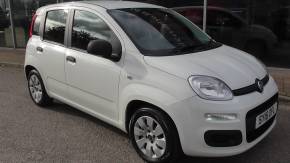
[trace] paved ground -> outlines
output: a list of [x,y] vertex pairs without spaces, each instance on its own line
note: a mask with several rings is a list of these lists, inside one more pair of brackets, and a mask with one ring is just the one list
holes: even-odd
[[[33,104],[29,97],[22,69],[0,67],[0,162],[11,162],[15,163],[22,162],[38,162],[53,163],[51,162],[78,163],[104,162],[117,163],[142,162],[133,149],[126,135],[117,129],[75,109],[61,103],[57,103],[48,108],[40,108]],[[180,161],[182,163],[208,163],[212,162],[231,163],[290,163],[290,103],[282,102],[280,106],[278,124],[271,134],[264,140],[251,150],[243,154],[237,156],[224,158],[191,158],[187,157]]]
[[0,64],[3,63],[8,63],[22,65],[24,64],[25,53],[25,49],[14,49],[4,48],[0,48]]

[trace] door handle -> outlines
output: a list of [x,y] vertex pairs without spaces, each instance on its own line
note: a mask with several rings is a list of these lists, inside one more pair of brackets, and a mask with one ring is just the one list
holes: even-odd
[[68,62],[76,63],[76,58],[72,56],[67,56],[66,59]]
[[43,48],[42,47],[38,47],[35,49],[39,52],[43,52]]

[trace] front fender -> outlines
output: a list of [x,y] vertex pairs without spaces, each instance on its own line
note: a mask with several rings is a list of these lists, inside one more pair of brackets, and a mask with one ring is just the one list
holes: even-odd
[[150,86],[141,84],[131,84],[127,86],[120,93],[120,101],[119,106],[120,110],[119,119],[121,123],[121,129],[126,132],[126,110],[127,106],[130,102],[134,100],[138,100],[146,102],[156,106],[160,108],[169,115],[167,110],[165,109],[169,106],[177,102],[178,100],[179,99],[162,90],[155,87]]

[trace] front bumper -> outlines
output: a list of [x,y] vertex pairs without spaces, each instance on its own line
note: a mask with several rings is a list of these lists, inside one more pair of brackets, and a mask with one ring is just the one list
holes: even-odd
[[[276,123],[276,116],[272,118],[271,123],[266,123],[270,126],[265,127],[261,127],[266,129],[251,137],[252,140],[249,139],[249,126],[247,126],[247,113],[260,106],[264,106],[266,101],[277,96],[278,89],[272,77],[271,76],[269,82],[266,84],[262,93],[255,92],[241,96],[235,96],[233,100],[229,101],[210,101],[202,99],[197,96],[195,96],[172,105],[168,109],[168,113],[174,121],[178,131],[183,151],[186,155],[195,156],[215,157],[224,156],[229,156],[239,154],[249,149],[255,145],[260,141],[272,130]],[[208,131],[240,131],[241,135],[241,142],[229,147],[213,147],[208,145],[205,140],[205,133]],[[204,115],[208,113],[237,114],[237,119],[228,121],[207,121]],[[255,112],[256,114],[250,116],[254,116],[259,112]]]

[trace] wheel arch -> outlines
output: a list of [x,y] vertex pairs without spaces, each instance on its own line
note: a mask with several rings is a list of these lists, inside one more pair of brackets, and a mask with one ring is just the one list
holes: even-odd
[[178,138],[179,142],[180,141],[178,132],[177,127],[170,115],[160,107],[149,102],[141,100],[133,100],[129,102],[126,108],[125,117],[125,123],[126,131],[129,132],[129,128],[130,120],[132,116],[135,112],[136,111],[142,107],[149,107],[158,111],[159,111],[167,117],[173,125],[176,131]]
[[175,123],[171,117],[165,110],[158,106],[149,102],[142,100],[138,100],[136,99],[129,102],[126,108],[125,115],[125,125],[127,133],[129,134],[129,130],[130,122],[131,118],[135,112],[136,111],[141,108],[144,107],[149,107],[152,109],[156,110],[160,112],[167,117],[175,131],[174,133],[178,143],[179,144],[177,148],[179,148],[180,152],[183,153],[183,150],[181,146],[181,142],[179,134],[177,127]]
[[25,75],[27,79],[29,74],[29,73],[31,70],[35,70],[38,71],[34,66],[30,65],[26,65],[24,69],[25,69]]
[[159,107],[143,100],[133,100],[129,102],[126,107],[125,116],[125,123],[126,131],[129,132],[129,126],[130,120],[135,111],[142,107],[143,106],[150,107],[154,109],[156,109],[163,112],[164,113],[169,117],[169,115]]
[[47,92],[49,94],[47,87],[46,79],[45,81],[44,79],[44,75],[41,70],[40,67],[37,66],[37,63],[36,65],[32,64],[26,64],[24,67],[24,68],[26,79],[28,79],[29,72],[33,70],[36,70],[39,74],[42,79],[42,81]]

